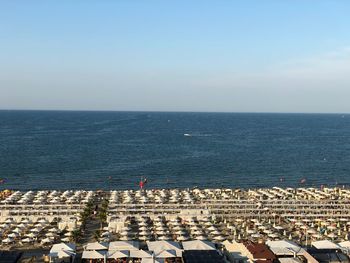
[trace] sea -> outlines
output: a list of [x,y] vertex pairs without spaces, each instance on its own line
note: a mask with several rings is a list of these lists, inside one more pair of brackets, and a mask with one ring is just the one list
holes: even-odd
[[169,188],[250,188],[278,186],[283,187],[297,187],[348,186],[350,182],[350,115],[336,114],[280,114],[258,113],[202,113],[180,112],[104,112],[74,111],[8,111],[2,110],[0,116],[0,189],[36,190],[51,189],[85,189],[90,190],[105,189],[138,189],[140,179],[147,178],[146,189]]

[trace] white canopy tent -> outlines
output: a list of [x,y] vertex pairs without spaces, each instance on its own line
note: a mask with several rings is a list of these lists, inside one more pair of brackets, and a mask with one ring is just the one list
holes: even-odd
[[90,250],[87,250],[83,251],[82,255],[82,259],[104,259],[106,253],[101,251]]
[[152,253],[150,251],[138,250],[131,250],[129,256],[131,258],[152,258]]
[[190,241],[182,242],[182,243],[184,250],[216,250],[216,249],[215,245],[211,242],[206,240],[192,240],[194,241]]
[[121,251],[112,251],[108,252],[108,256],[106,257],[113,259],[124,258],[128,258],[129,256],[129,251],[127,250],[123,250]]
[[109,243],[101,242],[102,243],[96,242],[92,242],[94,243],[89,243],[85,246],[85,250],[93,250],[97,251],[102,250],[107,250],[109,245],[107,244]]
[[331,241],[327,240],[319,240],[321,241],[316,241],[312,242],[312,246],[318,249],[340,249],[341,247],[337,244]]
[[147,244],[149,251],[153,251],[156,254],[158,254],[163,251],[168,250],[173,250],[176,252],[176,256],[178,257],[182,257],[182,250],[178,242],[170,241],[148,241]]
[[137,241],[113,241],[115,242],[110,242],[109,245],[108,249],[109,251],[124,250],[138,250],[139,248],[139,242]]

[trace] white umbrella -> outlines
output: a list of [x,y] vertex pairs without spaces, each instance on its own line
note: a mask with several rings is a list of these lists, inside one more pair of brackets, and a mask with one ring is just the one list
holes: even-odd
[[15,238],[19,236],[19,234],[17,233],[12,233],[8,235],[8,237]]
[[51,243],[54,241],[48,238],[44,238],[46,239],[42,239],[41,242],[42,244],[46,244]]
[[27,238],[20,240],[25,243],[29,243],[34,241],[33,240],[32,238]]
[[2,239],[2,243],[10,243],[14,242],[13,239],[7,238],[3,240]]

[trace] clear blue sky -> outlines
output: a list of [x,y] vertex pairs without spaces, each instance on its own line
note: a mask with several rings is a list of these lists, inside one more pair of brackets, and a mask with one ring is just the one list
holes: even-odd
[[129,0],[113,1],[82,1],[25,1],[5,0],[0,2],[0,109],[61,109],[84,110],[136,110],[270,112],[350,112],[350,0],[310,1],[306,0],[176,1]]

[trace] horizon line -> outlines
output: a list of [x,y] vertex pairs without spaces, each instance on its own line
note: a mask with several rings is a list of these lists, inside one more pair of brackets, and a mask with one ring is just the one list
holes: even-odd
[[290,112],[286,111],[286,112],[280,111],[282,112],[272,111],[205,111],[197,110],[193,111],[187,110],[118,110],[96,109],[92,110],[84,109],[19,109],[21,108],[15,109],[1,109],[0,107],[0,111],[30,111],[53,112],[123,112],[148,113],[204,113],[216,113],[247,114],[313,114],[317,115],[317,114],[340,115],[349,115],[350,112]]

